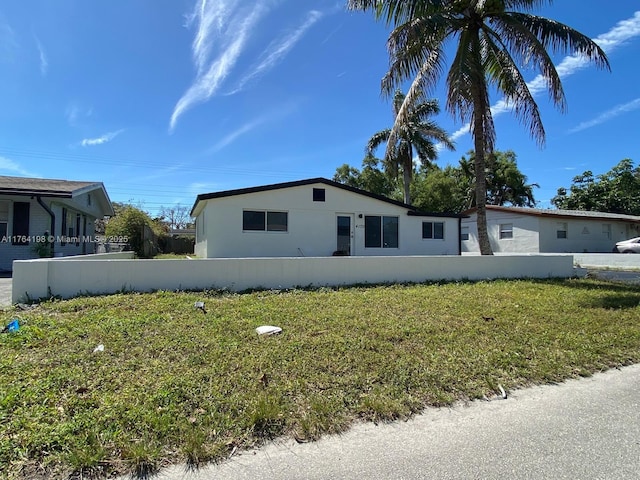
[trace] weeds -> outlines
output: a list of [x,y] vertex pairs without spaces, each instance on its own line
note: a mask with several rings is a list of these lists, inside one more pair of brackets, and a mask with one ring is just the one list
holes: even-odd
[[[236,451],[287,434],[302,442],[345,430],[356,419],[382,422],[408,417],[430,406],[499,395],[501,391],[538,383],[555,382],[640,360],[640,288],[594,280],[506,281],[260,291],[240,295],[222,291],[134,293],[46,302],[28,310],[0,312],[1,325],[19,315],[20,332],[0,335],[0,478],[64,478],[70,472],[90,478],[128,472],[144,479],[169,463],[184,462],[193,469],[205,462],[223,460]],[[275,337],[257,337],[255,327],[266,324],[282,327],[284,333]],[[208,313],[194,309],[194,302],[205,299]],[[105,351],[93,351],[101,343]]]

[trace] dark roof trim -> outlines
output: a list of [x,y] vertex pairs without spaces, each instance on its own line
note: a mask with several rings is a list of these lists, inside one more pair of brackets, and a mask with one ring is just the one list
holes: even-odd
[[0,189],[0,194],[6,195],[25,196],[57,197],[62,198],[72,198],[72,192],[66,192],[46,190],[22,189],[17,189]]
[[443,217],[457,218],[461,215],[453,214],[449,214],[422,212],[415,207],[395,200],[347,185],[320,177],[302,180],[238,189],[202,194],[198,195],[190,213],[192,214],[200,201],[254,193],[302,186],[320,183],[345,190],[381,201],[405,208],[409,210],[408,215]]

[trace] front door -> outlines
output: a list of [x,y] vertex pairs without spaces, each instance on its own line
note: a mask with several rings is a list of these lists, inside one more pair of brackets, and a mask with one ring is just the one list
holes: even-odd
[[352,255],[353,253],[352,249],[353,229],[353,215],[337,215],[337,246],[336,250],[338,255]]

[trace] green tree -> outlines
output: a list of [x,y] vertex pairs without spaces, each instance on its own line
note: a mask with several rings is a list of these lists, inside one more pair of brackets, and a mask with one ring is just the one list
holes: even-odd
[[494,88],[513,109],[516,116],[528,129],[531,135],[540,145],[544,145],[545,133],[537,105],[521,71],[522,66],[532,67],[541,73],[553,103],[562,110],[565,106],[565,98],[560,78],[549,54],[569,51],[593,62],[599,67],[609,68],[609,62],[603,50],[588,37],[564,24],[529,13],[533,9],[551,1],[537,0],[348,0],[348,8],[356,10],[373,10],[377,19],[381,19],[394,27],[388,40],[391,67],[382,82],[382,91],[389,95],[406,80],[413,79],[404,101],[398,112],[389,140],[389,145],[395,145],[395,139],[411,116],[412,106],[424,98],[435,86],[445,68],[444,48],[448,41],[454,41],[456,50],[446,77],[447,85],[447,110],[462,121],[469,121],[474,143],[475,196],[476,200],[480,251],[483,255],[492,254],[486,223],[486,155],[494,150],[496,135],[490,106],[489,89]]
[[414,200],[414,206],[424,211],[446,213],[458,213],[468,208],[467,191],[465,187],[465,179],[461,172],[460,168],[448,165],[444,169],[434,166],[419,170],[415,176],[412,186],[412,193]]
[[[423,210],[439,212],[448,212],[459,213],[475,206],[474,171],[475,156],[473,150],[467,154],[469,158],[462,156],[457,167],[449,166],[443,169],[433,166],[417,173],[412,187],[415,194],[414,205]],[[487,203],[495,205],[510,205],[522,207],[533,207],[536,203],[533,192],[537,184],[528,184],[526,176],[517,168],[516,155],[513,151],[496,151],[488,156],[486,173],[487,183]]]
[[[114,209],[115,215],[108,220],[105,227],[105,235],[108,237],[125,237],[131,249],[140,257],[148,256],[148,252],[155,250],[157,246],[155,239],[165,234],[165,230],[161,223],[153,219],[145,212],[141,209],[130,204],[114,203]],[[148,235],[150,231],[153,235]]]
[[[536,203],[533,192],[533,188],[540,188],[537,183],[527,184],[527,177],[517,168],[516,155],[512,150],[491,152],[486,158],[485,176],[486,180],[486,203],[492,205],[510,205],[520,207],[535,207]],[[476,157],[474,152],[470,150],[468,159],[464,157],[460,160],[460,168],[470,191],[475,191],[474,184],[475,161]],[[469,207],[475,207],[475,194],[470,194],[469,199]]]
[[395,178],[390,177],[387,173],[379,168],[380,159],[368,154],[362,162],[362,169],[360,170],[347,164],[338,167],[333,177],[334,181],[376,194],[390,198],[401,200],[402,196]]
[[[422,165],[427,165],[437,158],[436,141],[453,151],[454,147],[446,132],[429,118],[440,111],[437,100],[428,100],[423,102],[411,105],[408,110],[406,120],[398,127],[396,135],[391,139],[392,129],[388,128],[375,133],[368,142],[366,150],[368,156],[372,156],[376,149],[383,143],[387,142],[387,154],[383,163],[385,171],[392,177],[397,178],[399,171],[403,172],[403,180],[404,203],[411,204],[410,187],[414,171],[414,151]],[[395,119],[405,100],[405,95],[400,90],[396,90],[393,99],[393,109]]]
[[569,191],[563,187],[559,188],[556,195],[550,202],[558,208],[562,209],[596,211],[634,215],[640,215],[640,166],[634,168],[633,161],[629,159],[623,159],[607,173],[594,177],[592,171],[587,171],[573,178]]

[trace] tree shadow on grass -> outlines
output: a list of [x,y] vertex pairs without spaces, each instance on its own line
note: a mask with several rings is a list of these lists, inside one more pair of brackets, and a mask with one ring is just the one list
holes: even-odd
[[554,279],[552,280],[542,280],[538,283],[550,284],[573,289],[592,291],[597,291],[606,295],[592,298],[589,302],[586,302],[584,306],[590,308],[621,309],[630,309],[640,307],[640,286],[617,281],[613,281],[597,279]]

